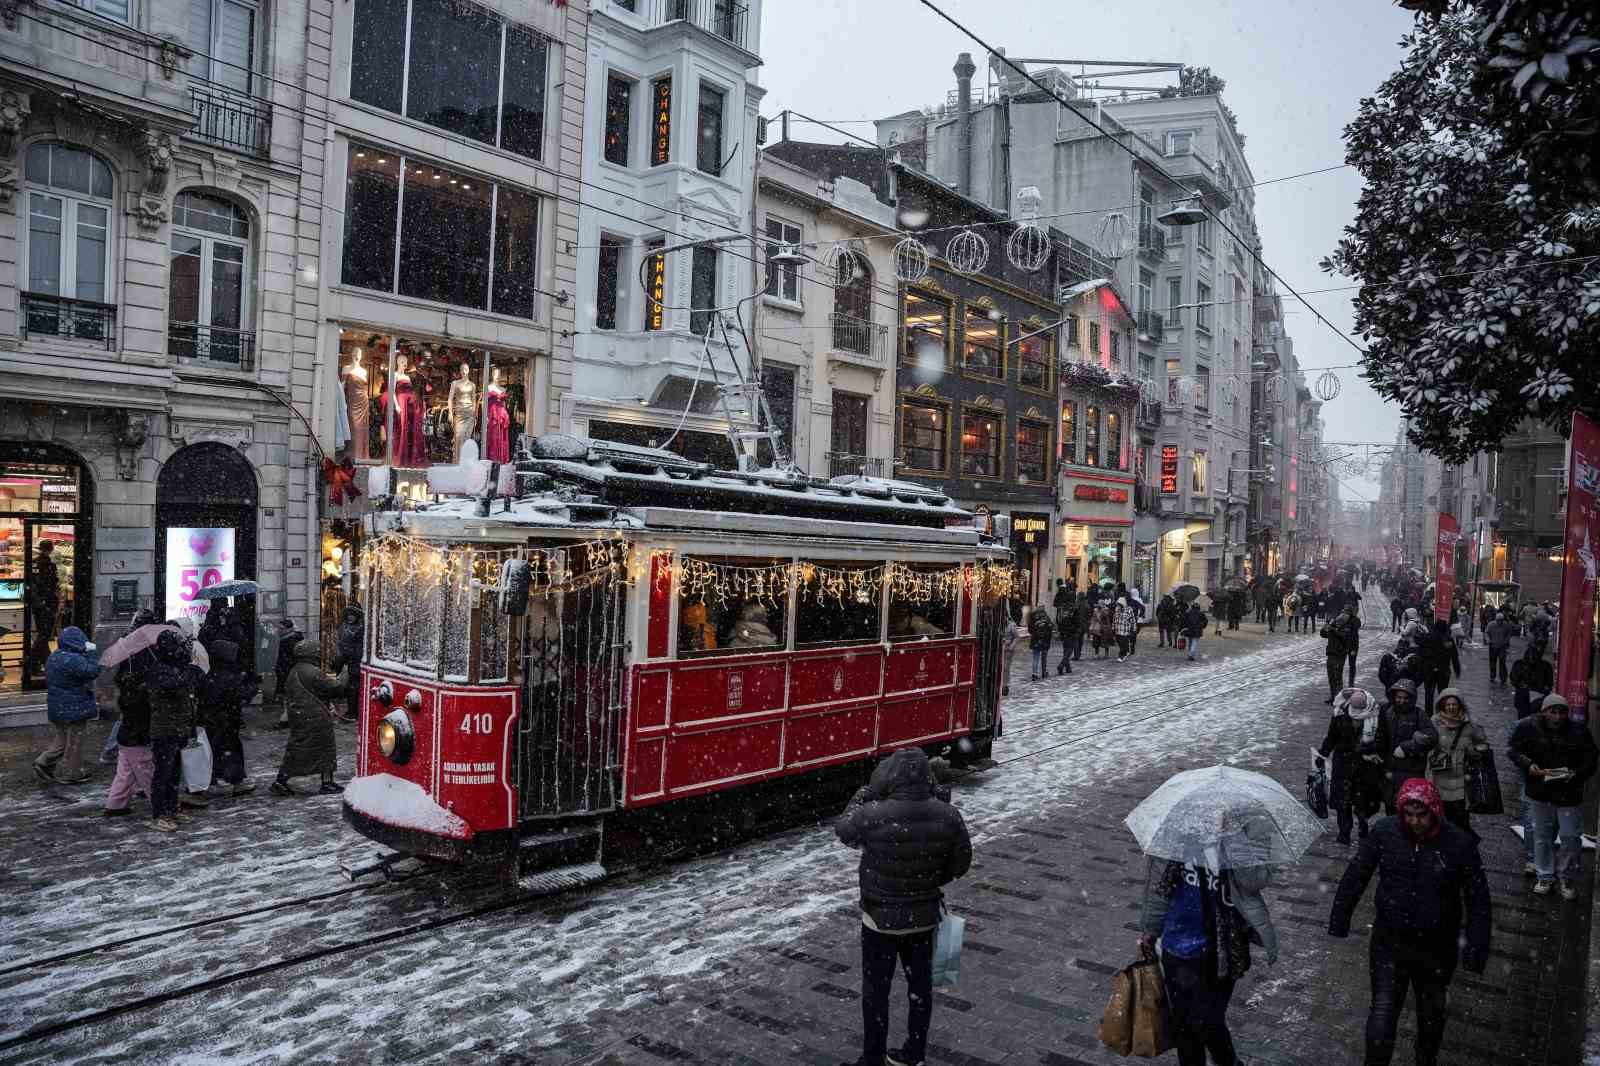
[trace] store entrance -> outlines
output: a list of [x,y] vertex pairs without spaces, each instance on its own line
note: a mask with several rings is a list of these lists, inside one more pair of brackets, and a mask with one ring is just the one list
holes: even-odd
[[55,648],[59,631],[69,625],[92,631],[92,482],[76,457],[64,449],[42,444],[0,442],[0,693],[45,688],[44,662]]
[[[199,596],[199,590],[225,581],[257,578],[257,479],[248,461],[233,447],[207,441],[182,448],[165,462],[158,477],[156,501],[157,613],[162,618],[191,617],[197,626],[203,620],[212,602]],[[242,597],[235,603],[246,633],[255,633],[256,597]]]

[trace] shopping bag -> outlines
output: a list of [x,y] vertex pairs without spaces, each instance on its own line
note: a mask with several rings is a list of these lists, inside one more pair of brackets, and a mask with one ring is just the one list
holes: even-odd
[[1160,964],[1153,960],[1136,963],[1131,967],[1134,993],[1134,1000],[1131,1053],[1135,1056],[1150,1058],[1158,1057],[1174,1047],[1171,1036],[1172,1027]]
[[1329,811],[1329,787],[1327,775],[1323,770],[1317,770],[1307,776],[1306,791],[1306,800],[1308,808],[1320,819],[1326,819]]
[[1104,1012],[1100,1028],[1100,1038],[1102,1043],[1115,1054],[1122,1056],[1130,1056],[1133,1047],[1134,1001],[1134,985],[1131,966],[1120,971],[1113,977],[1111,994]]
[[964,918],[945,912],[941,916],[935,939],[933,962],[933,987],[956,985],[959,978],[960,960],[964,934]]
[[197,726],[196,739],[184,747],[181,752],[181,771],[183,790],[192,793],[201,792],[210,788],[212,781],[213,754],[205,729]]
[[1489,751],[1480,755],[1474,752],[1469,752],[1465,761],[1464,787],[1468,811],[1473,814],[1498,815],[1504,813],[1504,803],[1493,753]]
[[1178,650],[1185,650],[1188,646],[1188,638],[1184,634],[1177,637],[1176,646]]

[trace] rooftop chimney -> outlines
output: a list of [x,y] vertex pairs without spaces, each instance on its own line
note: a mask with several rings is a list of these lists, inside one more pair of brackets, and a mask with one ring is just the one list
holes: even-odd
[[958,149],[957,188],[963,195],[970,196],[972,180],[972,127],[971,104],[971,80],[977,68],[969,52],[961,52],[953,68],[958,84]]

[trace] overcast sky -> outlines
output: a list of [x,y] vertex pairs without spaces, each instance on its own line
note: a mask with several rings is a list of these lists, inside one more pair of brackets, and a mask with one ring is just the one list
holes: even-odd
[[[1209,67],[1228,82],[1224,98],[1237,115],[1256,182],[1343,163],[1342,128],[1354,117],[1361,97],[1371,94],[1400,61],[1399,39],[1413,25],[1411,15],[1381,0],[1213,0],[1201,4],[1166,0],[1126,0],[1113,4],[1047,0],[936,0],[945,11],[1014,56],[1178,62]],[[761,111],[770,117],[787,108],[827,120],[863,120],[940,102],[955,84],[951,68],[959,51],[972,51],[982,80],[986,57],[970,41],[915,0],[765,0],[761,80],[768,92]],[[1350,284],[1317,268],[1352,216],[1362,182],[1349,169],[1262,186],[1255,191],[1264,258],[1288,283],[1301,291]],[[1323,409],[1330,440],[1393,441],[1399,410],[1380,401],[1353,369],[1336,369],[1343,391]],[[1285,293],[1286,325],[1310,382],[1320,375],[1314,368],[1354,363],[1359,354]],[[1348,292],[1306,296],[1338,329],[1353,328]],[[1346,499],[1376,496],[1374,480],[1347,481]],[[814,126],[794,126],[796,139],[839,140]],[[844,121],[844,127],[871,141],[872,126]]]

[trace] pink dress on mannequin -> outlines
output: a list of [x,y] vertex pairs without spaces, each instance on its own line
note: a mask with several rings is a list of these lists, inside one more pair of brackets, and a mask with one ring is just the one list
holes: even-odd
[[497,385],[490,385],[485,391],[485,400],[488,416],[485,458],[493,462],[509,462],[511,458],[510,433],[510,415],[506,402],[506,389]]

